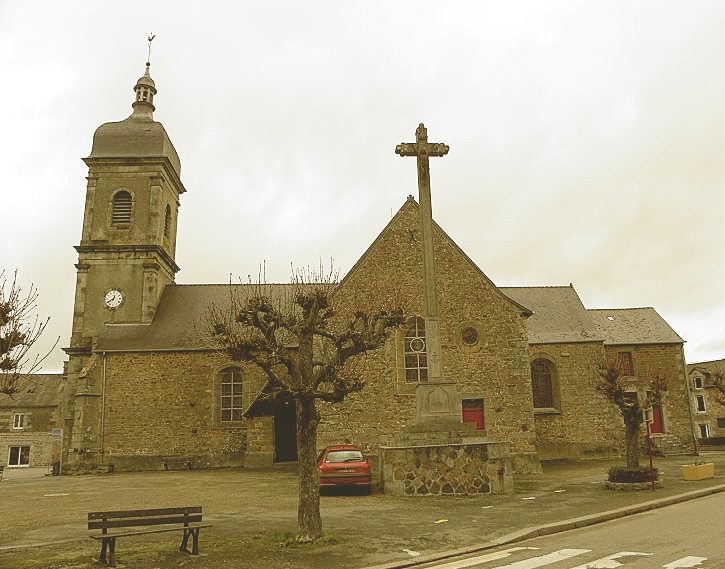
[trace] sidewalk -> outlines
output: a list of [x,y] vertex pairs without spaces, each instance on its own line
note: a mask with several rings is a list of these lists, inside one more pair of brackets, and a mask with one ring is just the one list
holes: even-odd
[[[0,568],[49,569],[92,567],[97,544],[88,538],[86,516],[88,511],[202,504],[205,520],[214,526],[201,532],[200,545],[202,556],[189,559],[176,551],[175,537],[168,534],[118,540],[119,567],[154,568],[191,567],[195,569],[223,567],[255,568],[260,567],[314,568],[341,566],[356,568],[377,566],[404,567],[458,550],[473,550],[517,537],[523,538],[625,514],[629,511],[661,505],[662,500],[695,499],[693,492],[725,491],[725,451],[694,457],[673,457],[655,460],[663,475],[663,489],[632,492],[605,490],[602,485],[609,467],[623,460],[544,463],[544,474],[517,476],[514,495],[461,498],[426,497],[412,498],[343,495],[323,496],[321,509],[328,542],[311,546],[279,546],[276,535],[296,531],[297,473],[290,466],[264,470],[237,470],[133,473],[108,475],[47,477],[39,472],[6,469],[0,492],[4,521],[0,529]],[[715,479],[692,482],[681,481],[680,466],[696,459],[716,463]]]

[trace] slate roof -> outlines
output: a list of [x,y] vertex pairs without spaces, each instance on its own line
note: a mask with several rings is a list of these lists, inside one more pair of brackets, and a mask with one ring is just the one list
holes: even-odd
[[685,342],[654,309],[649,306],[644,308],[610,309],[592,309],[588,310],[596,327],[604,338],[607,345],[675,344],[681,344]]
[[50,407],[58,405],[61,399],[63,388],[62,374],[24,374],[18,377],[18,387],[19,391],[11,396],[0,392],[0,408],[37,407]]
[[526,321],[527,330],[530,344],[583,342],[602,341],[604,337],[596,328],[573,286],[507,287],[501,287],[501,291],[518,303],[527,307],[533,311],[533,315]]
[[[127,324],[121,323],[107,324],[99,337],[96,350],[102,352],[129,351],[159,351],[212,350],[217,348],[207,334],[208,311],[211,305],[221,308],[229,306],[231,295],[244,295],[246,290],[251,291],[260,285],[253,284],[216,284],[184,285],[172,284],[165,288],[161,298],[153,321],[149,324]],[[282,301],[294,292],[295,284],[266,284],[261,286],[265,295]]]
[[720,359],[718,360],[713,360],[688,364],[687,363],[687,368],[688,374],[695,370],[695,369],[699,369],[709,374],[719,370],[725,370],[725,359]]

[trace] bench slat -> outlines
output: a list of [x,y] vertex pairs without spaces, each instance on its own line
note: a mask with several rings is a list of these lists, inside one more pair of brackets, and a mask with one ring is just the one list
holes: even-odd
[[111,520],[88,521],[88,530],[96,529],[145,526],[171,524],[178,523],[182,524],[186,522],[193,523],[197,523],[202,521],[202,514],[194,514],[187,516],[182,515],[159,517],[135,518],[130,518]]
[[[130,536],[169,532],[178,531],[182,531],[188,528],[180,527],[174,528],[158,529],[134,532],[127,532],[114,534],[100,535],[93,535],[88,537],[97,540],[101,540],[109,538],[126,537]],[[193,525],[187,529],[198,528],[198,529],[211,527],[211,525]]]
[[158,516],[191,513],[202,513],[202,506],[193,506],[189,507],[181,507],[133,510],[117,511],[106,511],[92,512],[88,513],[88,520],[101,519],[109,519],[135,517],[158,515]]

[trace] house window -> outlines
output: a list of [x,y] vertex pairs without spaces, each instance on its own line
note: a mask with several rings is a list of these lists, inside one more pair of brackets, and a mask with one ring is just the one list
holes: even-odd
[[710,436],[710,432],[709,425],[707,424],[699,424],[700,435],[702,439],[709,438]]
[[632,352],[618,352],[617,357],[616,366],[622,376],[634,376],[632,356]]
[[405,364],[406,382],[415,383],[427,383],[428,379],[426,348],[425,321],[419,317],[414,317],[409,320],[406,330],[404,342],[404,354]]
[[131,221],[132,210],[133,202],[131,194],[128,191],[122,190],[113,195],[111,221],[112,225],[122,226],[129,225]]
[[29,466],[30,446],[10,446],[9,451],[8,466],[13,467]]
[[696,403],[697,411],[698,413],[702,413],[706,412],[705,399],[703,395],[696,395]]
[[699,376],[695,376],[697,377],[694,377],[694,385],[695,389],[702,389],[703,387],[703,378]]
[[531,373],[533,400],[534,408],[556,408],[555,395],[555,368],[553,363],[548,360],[539,358],[533,361],[531,365]]
[[725,417],[721,417],[717,419],[717,424],[718,428],[725,428]]
[[241,421],[243,417],[243,399],[242,390],[243,384],[239,368],[227,368],[221,372],[220,390],[221,392],[221,422]]
[[24,414],[22,413],[17,413],[13,415],[13,429],[17,430],[21,430],[24,429]]

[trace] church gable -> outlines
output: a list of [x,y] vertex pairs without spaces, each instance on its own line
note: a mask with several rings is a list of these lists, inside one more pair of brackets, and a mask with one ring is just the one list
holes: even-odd
[[[420,223],[419,206],[410,195],[401,208],[343,279],[336,295],[345,296],[347,289],[354,289],[357,294],[366,294],[372,298],[380,289],[393,290],[402,295],[408,313],[423,314],[423,283],[422,231]],[[507,296],[493,283],[440,227],[434,221],[433,232],[436,282],[441,308],[441,320],[458,316],[461,321],[474,316],[483,316],[486,310],[482,305],[495,305],[499,310],[509,311],[524,316],[531,314],[530,310]],[[465,313],[462,303],[456,302],[460,297],[475,298],[474,302],[466,303],[473,312]],[[453,314],[445,315],[443,310],[453,310]]]

